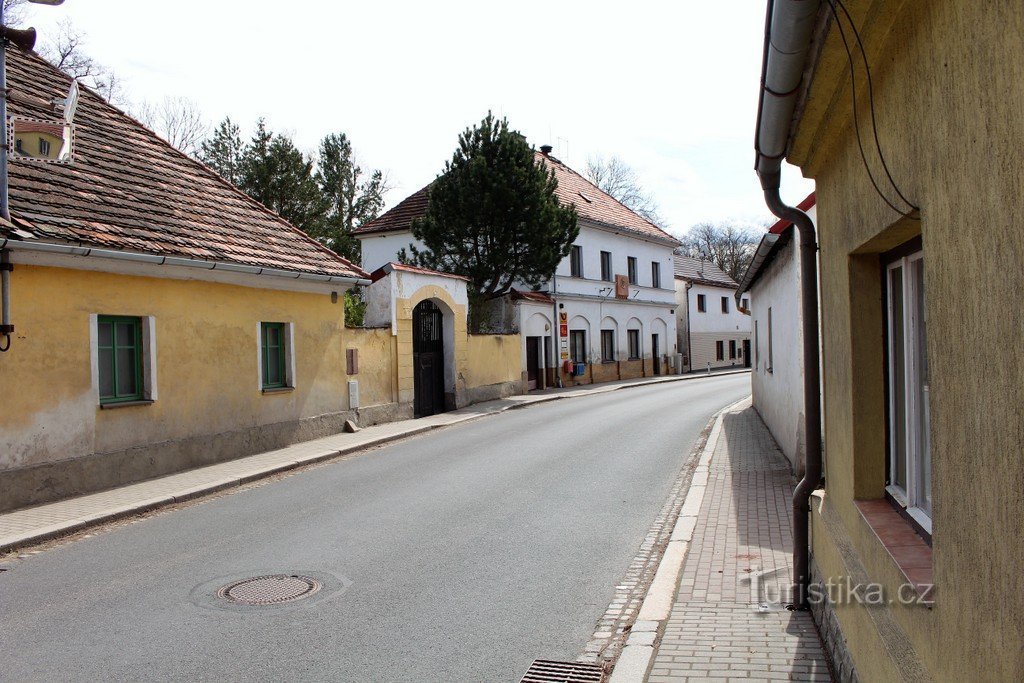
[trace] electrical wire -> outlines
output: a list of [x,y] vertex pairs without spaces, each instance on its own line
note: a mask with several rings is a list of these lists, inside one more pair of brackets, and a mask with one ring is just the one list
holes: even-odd
[[919,211],[919,207],[907,200],[897,186],[888,168],[878,137],[874,111],[873,89],[866,55],[859,34],[848,12],[842,4],[842,0],[827,0],[836,22],[849,61],[852,97],[852,109],[856,136],[861,159],[871,183],[876,193],[893,211],[906,218],[920,221],[920,218],[902,210],[887,197],[880,188],[868,164],[861,137],[857,104],[855,68],[854,56],[838,13],[836,9],[836,1],[840,4],[856,37],[868,77],[869,99],[872,127],[877,150],[884,169],[889,180],[899,197],[914,211]]
[[876,149],[888,179],[891,185],[902,201],[914,210],[919,212],[919,207],[906,198],[893,178],[881,148],[876,120],[872,77],[865,50],[859,31],[844,3],[843,0],[836,0],[836,2],[845,15],[852,29],[860,51],[865,70],[868,88],[869,108]]

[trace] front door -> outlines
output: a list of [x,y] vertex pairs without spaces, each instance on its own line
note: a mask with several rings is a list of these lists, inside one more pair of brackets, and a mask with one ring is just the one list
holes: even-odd
[[660,354],[659,335],[654,333],[652,336],[652,343],[653,371],[654,375],[661,375],[661,363]]
[[533,390],[537,388],[539,379],[539,337],[533,336],[526,337],[527,369],[527,380],[528,390]]
[[428,416],[444,411],[444,357],[443,334],[443,313],[433,302],[428,300],[417,305],[413,312],[413,357],[414,379],[414,413],[416,417]]
[[744,365],[747,368],[751,368],[751,341],[748,339],[743,341],[743,345]]

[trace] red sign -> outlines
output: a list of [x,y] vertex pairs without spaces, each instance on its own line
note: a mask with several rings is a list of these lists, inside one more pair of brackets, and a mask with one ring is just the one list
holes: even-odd
[[560,324],[566,324],[567,322],[567,312],[559,312],[559,320]]
[[615,296],[619,299],[627,299],[629,295],[629,283],[628,276],[624,275],[615,275]]
[[560,330],[559,332],[561,337],[567,337],[568,335],[568,328],[567,324],[561,324],[560,326]]

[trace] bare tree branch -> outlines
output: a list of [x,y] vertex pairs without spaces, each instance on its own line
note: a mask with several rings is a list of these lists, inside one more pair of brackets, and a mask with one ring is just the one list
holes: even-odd
[[602,190],[650,222],[664,228],[662,219],[658,214],[658,206],[652,195],[644,190],[636,171],[614,155],[606,161],[602,156],[588,158],[584,176]]
[[682,240],[684,245],[678,249],[679,253],[698,258],[703,258],[712,261],[733,279],[738,281],[749,266],[766,225],[757,225],[760,230],[736,222],[710,223],[704,222],[692,226]]
[[168,96],[158,103],[144,102],[136,108],[135,114],[138,119],[176,148],[194,158],[199,158],[202,143],[207,137],[209,126],[196,102],[186,97]]

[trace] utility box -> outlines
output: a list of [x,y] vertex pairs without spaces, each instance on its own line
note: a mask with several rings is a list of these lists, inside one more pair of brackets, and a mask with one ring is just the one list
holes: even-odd
[[351,410],[359,408],[359,390],[358,381],[354,380],[349,380],[348,383],[349,409]]

